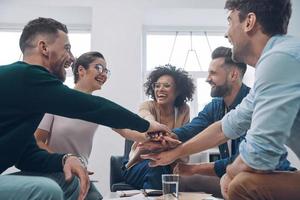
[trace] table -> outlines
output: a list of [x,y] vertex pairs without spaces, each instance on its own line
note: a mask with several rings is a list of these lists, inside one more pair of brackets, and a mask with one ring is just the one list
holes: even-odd
[[[180,192],[179,195],[179,200],[223,200],[218,198],[213,197],[209,194],[202,193],[196,192]],[[146,197],[141,194],[135,195],[131,197],[118,197],[117,193],[115,192],[111,192],[106,198],[105,196],[103,200],[164,200],[160,197]]]

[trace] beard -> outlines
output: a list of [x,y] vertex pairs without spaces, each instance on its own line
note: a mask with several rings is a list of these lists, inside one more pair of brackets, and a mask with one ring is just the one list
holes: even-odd
[[215,87],[211,89],[211,97],[223,97],[227,95],[231,92],[232,88],[227,82],[227,80],[223,85],[219,86],[215,86]]
[[57,78],[63,82],[66,80],[66,72],[64,68],[60,68],[62,69],[56,69],[52,71],[52,74],[56,76]]

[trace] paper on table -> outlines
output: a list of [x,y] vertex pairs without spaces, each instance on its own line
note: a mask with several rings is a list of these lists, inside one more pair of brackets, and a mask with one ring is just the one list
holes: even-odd
[[140,190],[123,190],[115,192],[117,193],[119,197],[130,197],[134,195],[136,195],[142,193],[142,191]]
[[135,195],[128,197],[113,198],[109,199],[110,200],[148,200],[150,199],[146,197],[142,194],[139,194]]

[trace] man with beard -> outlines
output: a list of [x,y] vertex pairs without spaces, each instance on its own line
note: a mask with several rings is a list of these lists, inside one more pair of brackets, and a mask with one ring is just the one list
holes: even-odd
[[[212,101],[205,106],[203,110],[199,112],[197,117],[193,118],[191,122],[179,128],[173,130],[180,141],[185,142],[199,133],[213,123],[221,119],[228,112],[236,107],[249,92],[250,88],[243,84],[242,81],[246,68],[246,64],[233,62],[232,57],[231,48],[219,47],[213,51],[211,56],[212,60],[209,65],[207,81],[211,87],[211,97],[213,97]],[[200,191],[210,193],[216,196],[221,196],[220,185],[220,177],[225,173],[227,165],[235,158],[238,153],[238,146],[243,137],[241,137],[226,143],[219,145],[219,150],[221,159],[214,162],[208,163],[194,164],[178,163],[174,170],[181,175],[187,175],[181,177],[180,184],[180,191]]]
[[[246,70],[246,64],[242,63],[237,63],[232,60],[232,52],[230,48],[222,47],[217,47],[212,53],[212,60],[209,65],[207,81],[211,86],[211,97],[214,97],[210,103],[206,105],[204,109],[189,123],[179,128],[173,130],[179,140],[185,142],[197,135],[212,124],[222,119],[225,114],[237,106],[249,92],[250,88],[242,83],[243,76]],[[239,155],[239,144],[244,138],[246,132],[242,132],[240,137],[219,145],[220,159],[214,162],[194,164],[178,163],[174,169],[174,173],[179,173],[181,176],[179,187],[180,191],[193,192],[204,192],[212,194],[217,197],[222,197],[220,185],[220,179],[226,172],[226,168]],[[278,169],[283,170],[296,170],[290,166],[289,160],[284,159]],[[152,149],[158,149],[160,145],[151,143],[146,143],[143,148]],[[215,138],[212,137],[209,139],[214,142]]]
[[230,139],[238,138],[243,131],[247,131],[245,138],[240,144],[239,149],[240,153],[233,163],[227,167],[226,173],[221,179],[221,188],[224,199],[239,200],[280,200],[284,199],[295,200],[300,200],[300,171],[288,172],[277,169],[286,158],[288,153],[286,145],[300,158],[300,89],[300,39],[287,35],[288,26],[292,11],[292,4],[290,0],[226,0],[225,7],[228,11],[228,28],[226,36],[233,47],[233,59],[248,64],[256,69],[254,86],[238,107],[224,116],[221,121],[215,123],[187,142],[170,151],[151,155],[144,155],[143,158],[152,159],[151,166],[167,165],[177,158],[205,150]]
[[[205,106],[203,110],[199,112],[197,117],[193,118],[191,122],[179,128],[173,129],[176,138],[183,142],[185,142],[192,138],[213,123],[220,120],[227,112],[236,107],[249,92],[250,88],[243,84],[242,81],[247,66],[243,63],[237,63],[233,61],[231,57],[232,55],[230,48],[222,47],[218,47],[213,51],[211,56],[212,60],[209,65],[207,81],[211,86],[211,97],[213,97],[212,101]],[[216,196],[221,196],[220,183],[220,177],[225,173],[227,165],[232,162],[238,153],[238,146],[243,137],[241,137],[226,143],[219,145],[219,150],[221,159],[214,162],[208,163],[194,164],[178,163],[173,172],[187,176],[181,176],[180,184],[179,187],[180,191],[198,191],[210,193]],[[147,142],[143,144],[143,148],[152,149],[159,149],[161,145]]]
[[64,68],[68,68],[74,60],[71,50],[71,46],[67,35],[68,31],[65,25],[55,20],[48,18],[38,18],[29,22],[23,29],[19,43],[24,60],[0,67],[0,89],[1,93],[0,104],[0,173],[14,165],[23,172],[13,175],[0,175],[0,199],[24,200],[31,199],[48,199],[52,200],[73,199],[84,199],[89,189],[89,183],[88,172],[80,157],[70,154],[49,153],[43,149],[38,148],[33,134],[45,113],[49,113],[88,121],[115,128],[128,128],[141,132],[162,131],[169,131],[166,127],[156,122],[148,122],[137,115],[118,105],[106,99],[76,91],[63,85],[66,73]]

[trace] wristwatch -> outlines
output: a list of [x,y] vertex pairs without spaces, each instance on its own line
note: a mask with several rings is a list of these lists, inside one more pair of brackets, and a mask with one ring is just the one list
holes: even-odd
[[78,159],[85,168],[87,168],[86,164],[83,159],[83,158],[74,154],[68,153],[64,155],[62,159],[62,166],[64,166],[66,162],[67,158],[71,157],[72,156],[77,157],[75,158],[79,158]]

